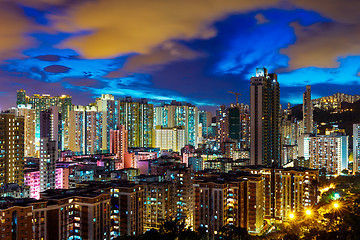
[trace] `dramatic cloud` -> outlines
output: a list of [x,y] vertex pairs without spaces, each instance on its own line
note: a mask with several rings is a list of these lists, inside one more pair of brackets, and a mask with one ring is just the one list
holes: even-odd
[[335,0],[296,0],[295,3],[296,6],[305,9],[315,11],[321,14],[326,17],[330,18],[338,22],[353,24],[360,24],[360,16],[359,12],[360,6],[360,1],[356,0],[341,0],[343,1]]
[[216,35],[216,30],[210,26],[214,21],[219,20],[230,13],[237,13],[272,6],[278,2],[278,0],[260,0],[256,1],[240,0],[230,0],[224,1],[212,0],[204,1],[182,0],[184,1],[142,0],[127,1],[123,0],[99,0],[97,1],[90,1],[80,5],[72,6],[63,16],[53,15],[52,18],[56,24],[58,30],[63,32],[84,33],[68,40],[61,44],[62,47],[76,49],[83,55],[88,58],[102,58],[111,57],[134,52],[147,54],[151,52],[153,48],[171,39],[181,39],[185,40],[197,38],[202,38],[206,39]]
[[55,62],[60,60],[60,57],[56,55],[39,55],[41,56],[34,57],[36,58],[43,61],[54,62]]
[[360,16],[359,12],[360,6],[360,1],[356,0],[346,0],[342,1],[334,0],[299,0],[294,2],[297,7],[318,12],[321,16],[328,18],[326,22],[321,22],[308,26],[303,26],[297,23],[292,24],[296,34],[297,39],[296,43],[287,49],[280,51],[290,57],[290,69],[296,69],[304,67],[321,67],[330,68],[338,66],[338,59],[343,57],[356,55],[360,54]]
[[297,38],[296,43],[287,48],[282,50],[281,53],[288,55],[290,58],[290,68],[295,69],[312,66],[319,67],[329,68],[338,66],[338,59],[351,55],[360,55],[360,25],[349,24],[329,22],[317,23],[310,26],[302,26],[298,24],[293,24]]
[[158,47],[153,49],[150,53],[146,54],[141,54],[130,57],[124,67],[126,71],[145,70],[148,68],[153,71],[157,65],[168,64],[174,61],[181,60],[186,60],[193,59],[197,57],[201,56],[201,54],[194,51],[185,46],[175,42],[168,42]]
[[51,65],[46,67],[43,69],[47,72],[52,73],[64,73],[68,72],[71,68],[65,66],[59,65]]
[[22,13],[21,9],[20,9],[7,1],[0,1],[0,24],[1,22],[0,31],[0,60],[1,60],[13,57],[17,57],[21,56],[21,52],[32,44],[32,39],[26,35],[34,26],[26,18]]

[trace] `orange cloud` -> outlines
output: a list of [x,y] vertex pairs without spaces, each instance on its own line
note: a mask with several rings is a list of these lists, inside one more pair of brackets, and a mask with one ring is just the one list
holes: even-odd
[[151,66],[151,69],[155,69],[153,67],[157,65],[167,64],[171,62],[176,61],[180,59],[184,60],[185,59],[193,59],[197,57],[202,56],[202,54],[196,52],[190,49],[185,46],[178,43],[172,42],[168,42],[158,47],[153,49],[149,54],[142,54],[136,55],[130,58],[126,63],[124,67],[127,71],[145,70],[147,67]]
[[4,59],[12,57],[17,57],[21,55],[20,53],[22,49],[24,49],[30,45],[31,45],[32,41],[31,39],[25,36],[25,33],[32,29],[32,25],[23,15],[20,9],[13,5],[3,1],[0,5],[0,21],[1,25],[0,30],[0,59]]
[[340,0],[342,1],[336,0],[296,0],[294,2],[297,7],[318,12],[319,13],[324,16],[340,22],[351,24],[351,23],[356,24],[360,23],[360,16],[359,12],[360,6],[360,0]]
[[302,26],[297,23],[293,25],[297,39],[294,45],[292,45],[287,48],[282,50],[281,53],[291,56],[289,64],[291,69],[295,69],[313,66],[327,68],[337,67],[339,63],[337,61],[339,57],[345,57],[349,55],[360,55],[360,25],[337,23],[319,23],[308,26]]
[[150,53],[154,47],[158,46],[172,39],[178,39],[209,38],[215,35],[216,31],[210,28],[211,23],[220,19],[230,13],[235,13],[244,12],[257,9],[263,9],[276,4],[280,0],[261,0],[257,1],[239,0],[228,0],[224,1],[214,0],[184,0],[180,1],[166,0],[134,0],[130,1],[124,0],[98,0],[70,7],[64,15],[60,16],[52,16],[56,27],[60,31],[69,32],[90,31],[86,35],[74,37],[69,40],[62,43],[60,47],[76,49],[83,55],[88,58],[106,58],[134,52],[145,54]]
[[360,55],[360,13],[359,15],[360,4],[360,0],[345,0],[341,1],[337,0],[295,0],[294,5],[298,8],[314,11],[325,17],[333,20],[335,22],[318,23],[308,26],[302,26],[296,23],[293,24],[297,40],[294,44],[280,51],[290,57],[289,68],[294,69],[314,66],[328,68],[337,67],[339,63],[338,59],[342,57]]

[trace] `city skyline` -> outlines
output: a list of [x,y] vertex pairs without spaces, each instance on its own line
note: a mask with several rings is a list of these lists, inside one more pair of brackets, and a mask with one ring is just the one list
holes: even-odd
[[131,96],[135,98],[145,97],[153,101],[168,100],[186,101],[212,111],[220,105],[234,103],[234,96],[226,91],[242,92],[241,102],[249,103],[249,80],[255,68],[263,66],[278,74],[281,91],[281,103],[302,103],[302,94],[306,85],[312,85],[312,97],[316,98],[342,92],[353,94],[360,92],[358,67],[356,62],[359,57],[357,40],[358,16],[355,11],[359,3],[355,1],[345,5],[336,1],[322,1],[315,3],[308,1],[258,1],[250,3],[243,1],[228,1],[224,3],[213,1],[209,4],[189,1],[174,3],[136,1],[132,3],[109,0],[73,2],[69,1],[16,1],[1,1],[0,22],[5,23],[0,31],[0,53],[1,111],[13,106],[17,89],[24,89],[31,95],[35,93],[55,95],[70,94],[76,105],[89,103],[102,94],[109,93],[118,97]]

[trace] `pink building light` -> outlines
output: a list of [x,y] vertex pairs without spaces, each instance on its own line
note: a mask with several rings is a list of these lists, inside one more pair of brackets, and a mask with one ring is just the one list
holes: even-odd
[[[40,172],[38,171],[31,171],[33,172],[29,172],[25,173],[25,185],[30,187],[30,196],[31,198],[40,199]],[[60,189],[65,188],[63,189],[68,189],[68,178],[69,174],[68,173],[68,169],[60,168],[56,168],[55,187],[56,189]]]

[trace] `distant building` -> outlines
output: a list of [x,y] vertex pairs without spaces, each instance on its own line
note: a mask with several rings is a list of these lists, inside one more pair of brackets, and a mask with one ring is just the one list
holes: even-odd
[[176,152],[180,152],[180,151],[185,145],[185,131],[184,127],[164,128],[166,127],[157,126],[156,127],[153,131],[154,131],[154,142],[153,147],[158,148],[160,148],[160,150],[171,150]]
[[324,110],[339,110],[341,107],[341,103],[344,102],[349,103],[353,103],[359,100],[360,100],[360,95],[352,95],[341,93],[337,93],[330,96],[322,97],[317,99],[313,99],[312,102],[314,107]]
[[[26,104],[30,104],[35,111],[35,116],[36,124],[35,133],[36,149],[39,150],[40,136],[40,113],[47,110],[53,106],[58,106],[58,111],[61,115],[61,121],[63,125],[62,133],[63,137],[61,145],[63,149],[68,149],[69,132],[69,128],[68,122],[69,112],[72,107],[72,103],[71,96],[66,95],[58,96],[51,96],[47,94],[40,95],[35,93],[33,96],[25,96]],[[24,94],[26,95],[26,92],[22,90],[23,91],[18,91],[18,95],[17,99],[22,99]],[[21,100],[19,100],[19,102],[24,102]]]
[[103,111],[98,111],[96,106],[80,106],[74,106],[72,111],[69,112],[69,127],[70,131],[69,136],[69,150],[79,154],[94,154],[100,152],[105,152],[108,150],[102,146],[104,145],[108,145],[103,143]]
[[308,134],[314,133],[313,128],[314,123],[313,122],[313,103],[311,100],[311,86],[309,85],[306,86],[306,91],[303,95],[303,133]]
[[154,108],[154,126],[161,126],[165,128],[169,128],[182,127],[185,131],[185,145],[192,145],[197,147],[201,133],[199,135],[199,111],[197,107],[191,104],[172,101],[171,104],[165,104],[161,106]]
[[154,121],[153,118],[154,112],[153,105],[148,103],[146,99],[134,100],[130,97],[127,97],[116,101],[117,106],[116,109],[119,115],[119,119],[117,124],[126,126],[124,127],[128,132],[128,147],[151,147],[153,139],[153,125]]
[[217,110],[216,111],[216,123],[217,129],[216,138],[218,143],[224,142],[229,140],[229,119],[228,112],[225,106],[226,105],[221,105],[219,109]]
[[24,117],[24,148],[25,146],[24,155],[26,157],[34,157],[36,156],[35,145],[35,129],[36,125],[35,116],[35,110],[31,109],[31,105],[27,104],[28,105],[24,105],[20,104],[22,105],[17,105],[16,111],[16,115],[19,116]]

